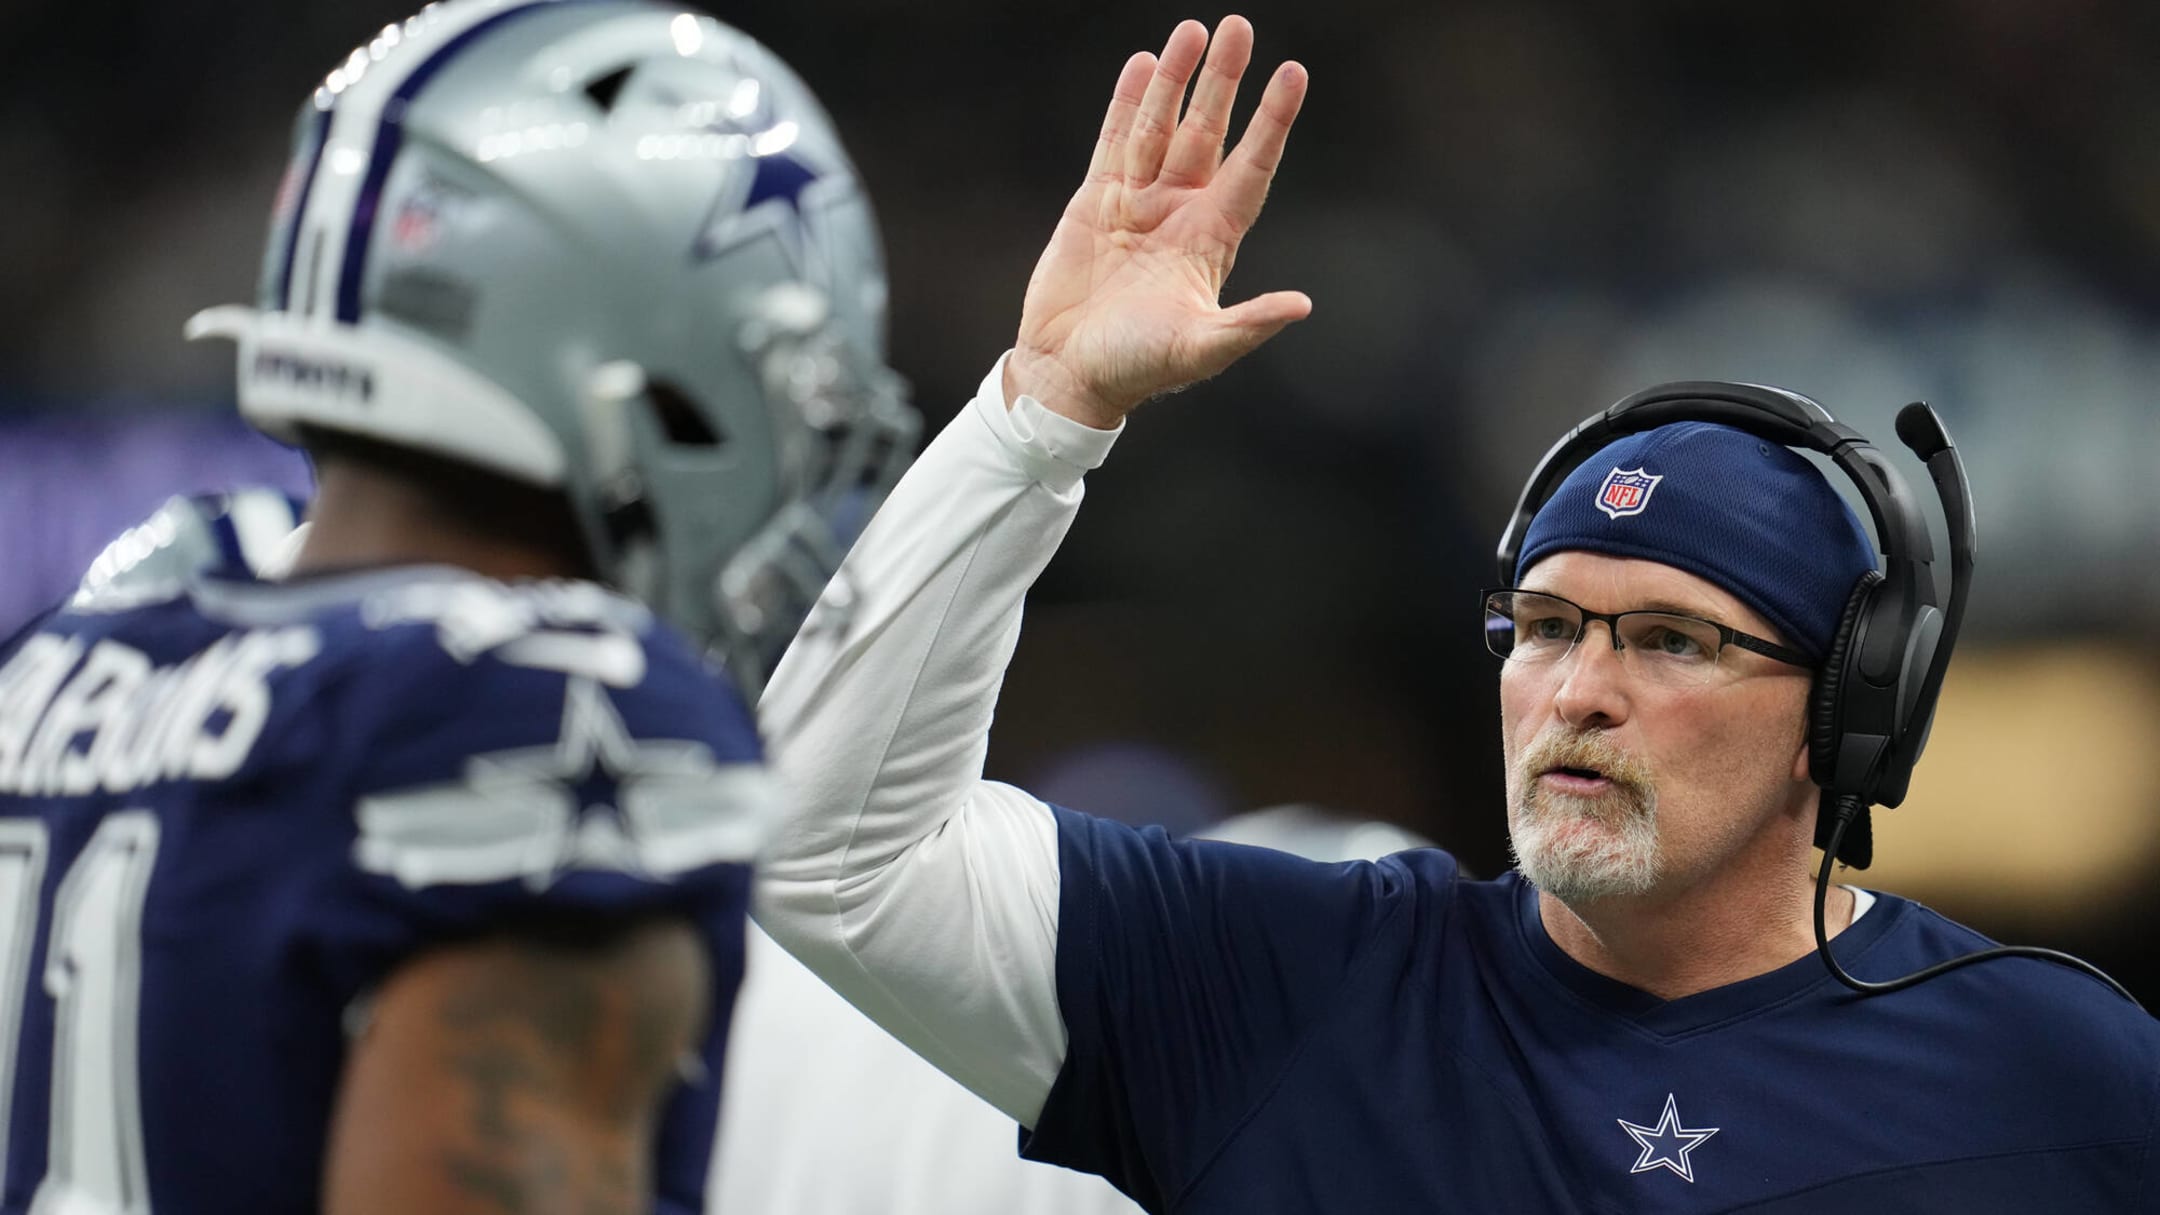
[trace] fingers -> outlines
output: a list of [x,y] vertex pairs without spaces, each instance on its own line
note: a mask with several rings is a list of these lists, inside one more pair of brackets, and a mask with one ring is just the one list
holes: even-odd
[[1306,318],[1312,311],[1312,302],[1308,296],[1298,291],[1272,292],[1223,310],[1218,317],[1219,324],[1226,330],[1251,338],[1251,346],[1256,347],[1289,324]]
[[1245,132],[1208,189],[1219,195],[1219,206],[1242,234],[1256,221],[1306,93],[1309,78],[1300,64],[1287,61],[1275,71]]
[[1126,148],[1125,176],[1135,187],[1152,183],[1160,173],[1165,155],[1177,125],[1178,113],[1186,88],[1209,40],[1205,27],[1195,20],[1181,22],[1171,33],[1136,113]]
[[1204,186],[1219,164],[1240,79],[1250,62],[1253,40],[1252,26],[1242,17],[1234,14],[1223,18],[1209,47],[1189,106],[1170,144],[1161,175],[1171,185]]
[[1157,60],[1151,52],[1138,52],[1127,60],[1117,80],[1088,171],[1089,180],[1121,170],[1124,147],[1149,81],[1153,78]]
[[1274,337],[1290,324],[1303,319],[1311,313],[1311,301],[1301,291],[1272,292],[1223,311],[1217,316],[1215,328],[1202,345],[1199,363],[1193,370],[1201,377],[1213,375],[1244,357]]

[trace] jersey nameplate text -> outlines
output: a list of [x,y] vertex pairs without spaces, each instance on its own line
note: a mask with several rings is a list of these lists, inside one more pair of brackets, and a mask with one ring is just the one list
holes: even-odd
[[320,651],[320,637],[314,627],[294,626],[232,633],[176,666],[156,667],[140,650],[106,639],[86,647],[80,638],[43,634],[31,638],[0,672],[0,793],[28,796],[79,796],[98,790],[117,794],[172,779],[213,780],[228,777],[244,762],[260,736],[270,712],[269,677],[275,670],[305,664]]

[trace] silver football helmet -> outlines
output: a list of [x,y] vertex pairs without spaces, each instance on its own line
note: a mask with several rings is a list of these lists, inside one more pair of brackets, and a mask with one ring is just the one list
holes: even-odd
[[190,321],[189,334],[238,340],[240,410],[259,428],[292,442],[312,427],[421,450],[564,493],[601,574],[713,648],[752,696],[912,448],[918,423],[884,357],[885,276],[872,210],[828,117],[804,84],[764,46],[705,15],[634,0],[451,0],[386,29],[335,68],[301,111],[294,157],[278,198],[256,308],[213,308]]

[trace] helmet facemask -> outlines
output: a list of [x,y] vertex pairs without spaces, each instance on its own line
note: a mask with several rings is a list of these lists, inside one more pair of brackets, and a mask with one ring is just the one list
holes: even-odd
[[[755,369],[775,421],[780,509],[715,567],[695,559],[702,502],[693,494],[652,495],[634,474],[615,480],[606,522],[609,578],[649,603],[670,605],[669,617],[700,639],[753,699],[822,592],[827,594],[820,629],[845,628],[851,596],[844,587],[825,592],[855,536],[903,470],[920,428],[900,378],[850,340],[820,293],[799,283],[771,286],[750,308],[737,336],[738,353]],[[596,374],[613,409],[649,415],[633,427],[632,445],[671,444],[672,458],[650,451],[629,463],[718,486],[718,479],[682,468],[692,449],[725,444],[725,438],[688,437],[651,418],[698,405],[678,398],[662,403],[658,387],[628,364],[617,363]]]

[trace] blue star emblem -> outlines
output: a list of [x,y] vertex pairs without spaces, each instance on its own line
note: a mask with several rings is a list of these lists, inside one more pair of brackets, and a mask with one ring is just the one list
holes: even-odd
[[1641,1126],[1620,1118],[1619,1123],[1642,1150],[1630,1172],[1636,1175],[1659,1167],[1669,1169],[1691,1183],[1695,1180],[1689,1154],[1718,1132],[1719,1128],[1684,1128],[1680,1123],[1674,1095],[1669,1093],[1659,1122],[1653,1127]]
[[544,890],[571,872],[593,869],[658,882],[715,862],[747,863],[764,841],[774,802],[768,775],[756,762],[716,763],[709,747],[693,741],[635,737],[610,697],[592,678],[572,677],[566,682],[560,735],[553,743],[471,755],[459,779],[364,796],[356,808],[359,830],[354,857],[363,870],[390,875],[410,888],[523,880],[530,889]]
[[[823,251],[814,233],[813,215],[816,205],[848,192],[853,183],[846,173],[822,171],[790,146],[763,152],[749,150],[738,163],[745,170],[730,172],[693,245],[692,257],[706,261],[769,232],[776,237],[789,261],[799,272],[816,273],[822,268]],[[750,141],[769,137],[774,128],[756,132],[749,124],[728,122],[710,129]]]
[[802,212],[802,194],[819,177],[814,170],[797,158],[784,151],[755,157],[755,171],[742,208],[747,211],[769,200],[778,200],[794,212],[799,223]]
[[556,862],[557,873],[573,868],[605,868],[643,875],[644,867],[622,810],[623,786],[642,765],[639,744],[633,740],[604,692],[591,680],[573,679],[568,683],[562,736],[555,751],[560,783],[570,794],[573,823]]

